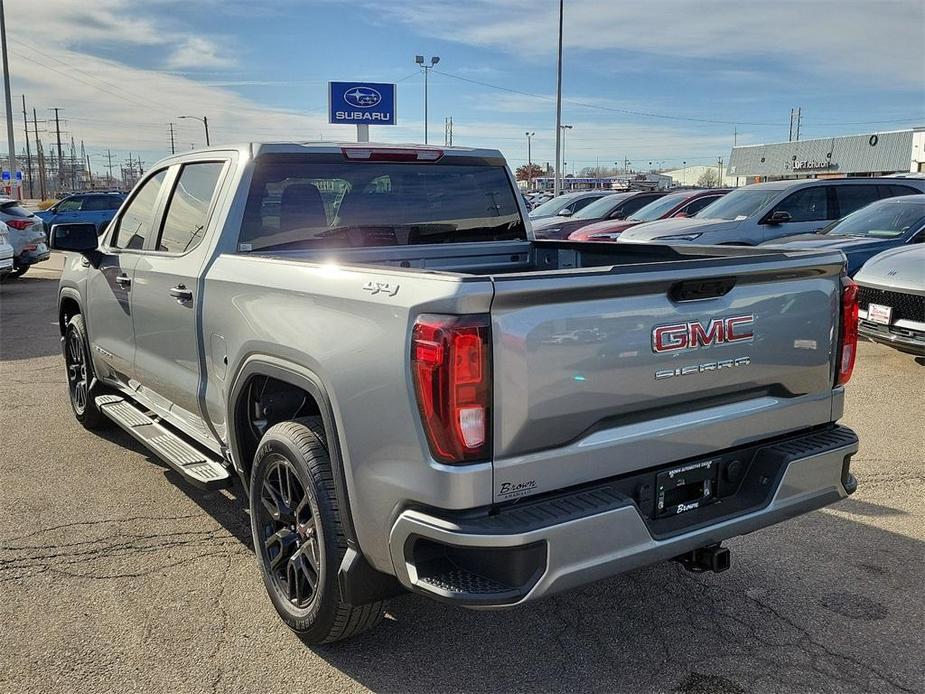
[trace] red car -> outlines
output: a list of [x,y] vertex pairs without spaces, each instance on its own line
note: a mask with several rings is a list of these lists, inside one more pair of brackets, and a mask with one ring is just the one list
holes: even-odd
[[609,219],[582,226],[571,233],[567,239],[574,241],[613,241],[626,229],[645,222],[675,217],[691,217],[708,205],[728,193],[730,189],[706,189],[702,190],[686,190],[668,194],[639,209],[628,218],[620,220]]

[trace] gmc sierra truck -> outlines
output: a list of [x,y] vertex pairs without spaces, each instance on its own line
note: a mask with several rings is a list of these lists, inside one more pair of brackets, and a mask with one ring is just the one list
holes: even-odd
[[220,147],[166,158],[145,174],[99,239],[95,225],[62,224],[51,227],[52,247],[68,252],[57,301],[72,412],[88,430],[113,421],[190,482],[210,490],[239,479],[247,493],[256,558],[270,598],[285,623],[311,643],[341,640],[378,623],[388,598],[406,591],[477,609],[511,607],[654,562],[676,559],[695,572],[729,567],[727,540],[833,503],[855,491],[849,463],[859,444],[854,432],[837,424],[855,359],[858,306],[840,251],[536,241],[514,179],[499,151],[323,142]]

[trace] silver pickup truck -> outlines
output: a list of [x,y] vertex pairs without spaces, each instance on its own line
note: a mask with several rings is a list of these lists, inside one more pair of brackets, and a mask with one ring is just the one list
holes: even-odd
[[675,558],[693,571],[727,569],[730,555],[720,542],[836,502],[856,489],[848,465],[859,444],[854,432],[838,424],[858,342],[856,288],[844,275],[844,255],[830,251],[535,241],[514,178],[497,150],[324,143],[219,147],[164,159],[143,177],[100,239],[93,225],[63,224],[51,228],[52,247],[68,252],[59,290],[58,313],[73,412],[88,430],[114,421],[191,483],[211,489],[239,479],[248,495],[256,557],[271,600],[284,621],[310,643],[344,639],[379,622],[387,599],[407,589],[452,604],[483,608],[510,607],[651,563]]

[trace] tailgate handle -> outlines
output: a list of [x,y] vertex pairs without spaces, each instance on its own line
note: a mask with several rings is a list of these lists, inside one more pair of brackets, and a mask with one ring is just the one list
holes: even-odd
[[669,289],[669,297],[676,302],[693,301],[720,297],[725,295],[736,285],[736,277],[700,279],[678,282]]

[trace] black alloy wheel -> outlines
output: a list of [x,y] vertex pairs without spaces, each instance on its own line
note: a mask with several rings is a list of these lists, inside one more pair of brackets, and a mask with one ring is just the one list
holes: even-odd
[[318,594],[318,588],[324,574],[324,560],[319,543],[320,526],[316,504],[305,490],[289,460],[278,454],[272,454],[267,462],[268,468],[262,481],[258,511],[258,526],[261,530],[262,540],[268,571],[276,589],[297,609],[309,609]]
[[87,356],[82,334],[74,325],[68,325],[65,341],[65,357],[67,372],[68,385],[71,401],[75,414],[79,417],[86,413],[89,396],[89,375],[87,365]]

